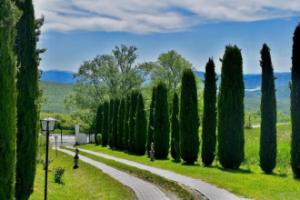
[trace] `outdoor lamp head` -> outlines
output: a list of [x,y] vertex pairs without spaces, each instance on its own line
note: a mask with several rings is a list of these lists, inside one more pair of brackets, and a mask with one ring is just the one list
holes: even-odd
[[48,117],[50,118],[45,118],[40,120],[41,122],[41,127],[42,131],[48,131],[46,130],[50,131],[53,131],[55,128],[55,124],[57,120],[53,118]]

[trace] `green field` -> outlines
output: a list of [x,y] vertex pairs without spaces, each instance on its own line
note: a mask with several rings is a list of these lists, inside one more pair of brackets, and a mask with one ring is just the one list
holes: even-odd
[[[49,167],[49,173],[48,200],[92,200],[99,199],[120,200],[118,199],[130,200],[135,199],[135,195],[131,190],[97,169],[84,163],[80,163],[80,168],[76,170],[73,170],[73,158],[65,154],[58,152],[56,157],[54,151],[51,151],[50,160],[52,160]],[[37,170],[34,189],[34,192],[29,200],[39,200],[43,199],[44,185],[44,172],[42,163],[37,165]],[[62,167],[65,169],[65,173],[63,177],[63,184],[54,183],[54,177],[53,172],[56,167]]]
[[221,168],[217,161],[209,168],[204,167],[200,162],[192,166],[188,166],[176,163],[171,160],[159,160],[152,163],[147,156],[139,156],[129,155],[123,152],[115,151],[105,148],[93,145],[89,145],[81,146],[84,148],[101,152],[142,163],[149,165],[167,169],[175,172],[203,180],[214,184],[240,195],[251,198],[258,199],[276,199],[280,200],[285,199],[299,199],[300,193],[300,182],[294,179],[292,175],[289,163],[290,157],[290,125],[278,125],[278,147],[277,166],[273,175],[266,175],[259,169],[259,130],[258,128],[245,131],[245,156],[246,158],[240,170],[225,170]]
[[47,82],[41,81],[40,84],[43,96],[42,101],[42,106],[41,108],[42,112],[49,112],[54,113],[52,112],[61,113],[69,113],[69,112],[65,107],[64,101],[67,96],[72,92],[73,86],[72,84],[65,84],[59,83]]

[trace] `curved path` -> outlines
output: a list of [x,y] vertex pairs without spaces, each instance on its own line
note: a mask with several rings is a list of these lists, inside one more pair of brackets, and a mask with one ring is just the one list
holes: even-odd
[[[150,183],[133,176],[130,175],[124,172],[118,170],[102,163],[91,159],[82,155],[79,156],[80,160],[93,166],[101,170],[105,173],[117,180],[123,184],[129,187],[134,191],[136,195],[139,200],[169,200],[169,199],[159,188],[154,185]],[[74,156],[74,152],[67,150],[59,148],[58,149],[58,150],[72,156]]]
[[[84,149],[79,148],[80,151],[92,154],[93,155],[116,161],[127,165],[139,168],[160,176],[167,179],[174,181],[178,183],[189,187],[201,193],[206,197],[211,200],[239,200],[244,199],[246,198],[239,197],[233,194],[226,190],[222,189],[210,184],[203,181],[179,174],[166,170],[154,167],[149,166],[132,161],[127,160],[105,154]],[[71,148],[73,147],[69,147],[67,148]]]

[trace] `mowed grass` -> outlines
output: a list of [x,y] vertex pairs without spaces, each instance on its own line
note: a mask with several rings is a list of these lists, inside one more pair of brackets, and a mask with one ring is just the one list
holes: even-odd
[[[219,166],[218,160],[214,162],[213,166],[208,168],[203,166],[201,162],[199,162],[192,166],[187,166],[181,163],[175,163],[172,159],[166,160],[156,160],[155,162],[151,162],[147,156],[137,156],[118,151],[112,151],[111,149],[93,145],[85,145],[80,147],[105,153],[126,159],[146,164],[147,165],[163,168],[185,175],[203,180],[233,192],[234,193],[246,197],[254,199],[295,200],[300,198],[300,181],[294,179],[290,167],[290,125],[278,125],[278,147],[277,166],[272,175],[265,175],[261,170],[259,166],[259,128],[245,130],[245,161],[239,170],[225,170]],[[201,161],[199,156],[199,161]]]
[[[80,168],[73,171],[73,158],[70,156],[63,153],[58,152],[57,158],[53,150],[52,152],[50,157],[52,161],[49,167],[48,198],[50,200],[97,200],[99,199],[116,200],[124,199],[129,200],[136,199],[134,194],[131,190],[112,178],[93,167],[84,163],[80,162]],[[42,163],[37,165],[37,170],[34,189],[34,192],[29,200],[42,200],[44,192],[44,172]],[[63,184],[54,183],[54,174],[53,172],[56,167],[62,167],[65,169],[65,173],[63,177]]]

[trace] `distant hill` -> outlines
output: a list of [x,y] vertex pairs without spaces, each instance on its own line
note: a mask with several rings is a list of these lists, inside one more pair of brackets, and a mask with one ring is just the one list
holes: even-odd
[[65,107],[64,101],[67,96],[72,92],[73,84],[58,83],[42,81],[41,80],[40,84],[43,94],[42,108],[40,109],[44,112],[53,112],[64,113],[68,113],[68,112]]
[[[67,112],[64,106],[64,101],[65,97],[71,93],[73,85],[76,81],[74,77],[74,73],[66,71],[50,70],[52,71],[44,71],[41,78],[41,86],[44,92],[44,97],[46,98],[46,102],[43,103],[42,110],[50,112]],[[244,74],[245,90],[245,106],[247,111],[255,111],[259,110],[260,104],[260,98],[261,94],[260,90],[261,80],[261,74]],[[279,111],[285,113],[289,113],[290,105],[290,92],[289,85],[291,74],[286,72],[280,73],[275,73],[276,78],[275,85],[276,83],[277,105]],[[204,73],[200,71],[196,71],[196,74],[204,81]],[[220,82],[220,77],[218,79]]]
[[52,82],[61,83],[70,84],[75,83],[76,79],[74,78],[74,74],[73,72],[65,71],[53,70],[49,70],[51,71],[43,71],[42,73],[41,80],[43,81]]
[[[255,111],[259,109],[260,107],[260,99],[261,93],[260,89],[261,85],[261,75],[259,74],[245,74],[244,76],[245,90],[245,104],[246,110],[251,111]],[[285,113],[289,113],[290,105],[290,94],[289,83],[291,79],[291,73],[287,72],[276,72],[275,75],[276,79],[275,82],[276,88],[277,102],[277,106],[279,111]],[[204,79],[204,72],[198,71],[196,73],[203,81]],[[218,74],[218,82],[220,81],[220,77]]]

